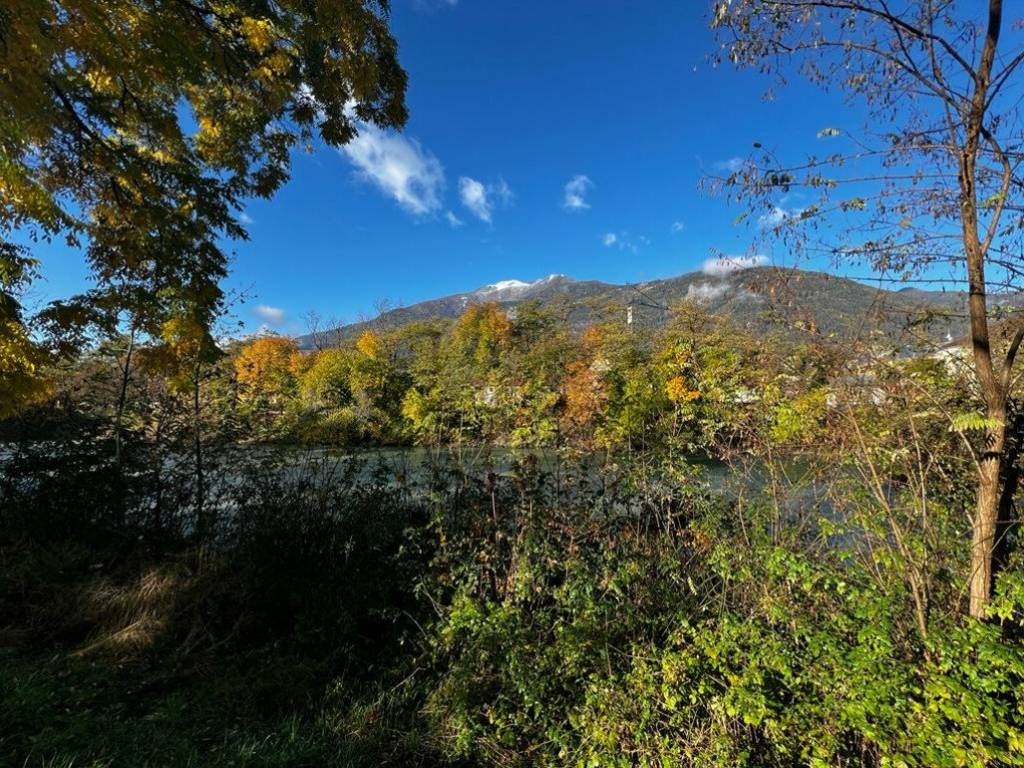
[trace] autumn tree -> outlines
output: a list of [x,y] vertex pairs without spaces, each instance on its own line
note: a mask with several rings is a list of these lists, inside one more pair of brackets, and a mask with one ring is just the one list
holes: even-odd
[[436,439],[460,441],[467,437],[490,437],[499,409],[499,401],[504,401],[508,393],[507,383],[501,381],[500,364],[510,349],[511,339],[511,322],[507,314],[495,302],[469,306],[455,322],[436,348],[421,341],[422,359],[413,362],[415,387],[403,398],[402,411],[417,433]]
[[390,363],[384,340],[380,334],[372,330],[366,330],[357,338],[350,373],[350,383],[353,391],[361,394],[370,401],[382,395],[387,385],[390,371]]
[[505,351],[498,363],[499,382],[504,383],[506,392],[500,417],[500,428],[504,431],[511,446],[560,444],[560,413],[563,403],[562,380],[568,364],[576,355],[575,345],[563,312],[556,306],[544,306],[535,300],[519,303],[511,320],[510,337]]
[[[720,59],[777,73],[783,83],[791,61],[816,85],[844,90],[853,101],[864,104],[869,116],[863,130],[822,125],[818,139],[831,144],[825,154],[787,160],[756,143],[755,153],[723,182],[725,189],[760,212],[759,220],[796,252],[829,255],[838,260],[868,265],[886,280],[953,280],[968,287],[966,312],[976,398],[979,405],[974,451],[976,483],[968,580],[970,615],[985,617],[993,583],[993,553],[1014,489],[1008,486],[1007,430],[1013,393],[1015,359],[1024,334],[1024,324],[1002,307],[999,293],[1018,290],[1021,271],[1022,189],[1018,78],[1024,55],[1019,38],[1007,40],[1004,2],[937,0],[724,0],[713,5],[713,23],[722,44]],[[803,194],[799,209],[785,208],[783,195]]]
[[578,360],[570,363],[567,368],[563,384],[564,389],[562,418],[567,433],[587,439],[592,435],[594,423],[602,412],[607,396],[597,361]]
[[269,335],[259,337],[243,345],[234,360],[234,365],[238,383],[249,396],[255,398],[264,398],[271,401],[279,400],[290,393],[294,385],[298,352],[296,343],[288,337]]
[[303,403],[307,406],[316,410],[323,409],[327,410],[339,408],[350,403],[352,398],[350,383],[351,355],[350,350],[340,349],[325,349],[316,353],[311,363],[301,375],[299,379],[299,390]]
[[[173,312],[182,311],[208,330],[224,299],[217,283],[227,270],[223,239],[247,237],[237,215],[248,197],[269,197],[287,180],[291,148],[318,138],[333,146],[352,140],[362,122],[393,128],[404,124],[406,75],[397,62],[397,47],[389,29],[387,0],[306,3],[293,0],[271,3],[230,0],[153,3],[140,0],[12,0],[0,9],[0,190],[0,273],[18,269],[18,257],[9,244],[62,238],[85,251],[97,287],[52,309],[53,318],[75,325],[92,320],[88,308],[104,302],[116,318],[125,296],[134,296],[131,307],[147,309],[146,333],[156,339]],[[31,366],[29,349],[22,349],[15,360],[4,358],[0,386]],[[6,318],[8,338],[18,337],[24,318]],[[5,304],[14,296],[6,279],[0,287]]]
[[656,371],[660,380],[664,380],[664,392],[671,404],[670,422],[664,429],[668,443],[689,453],[720,452],[725,446],[719,443],[729,439],[740,430],[746,416],[744,404],[753,394],[753,389],[744,385],[750,377],[749,366],[752,340],[745,334],[697,306],[683,305],[675,310],[667,328],[660,334],[657,345]]
[[454,350],[472,360],[477,366],[484,368],[497,362],[502,352],[506,349],[511,337],[511,323],[506,313],[494,302],[470,306],[457,321],[452,332],[452,343]]
[[392,425],[398,420],[402,399],[409,382],[395,364],[395,336],[367,329],[357,338],[350,365],[349,384],[354,400],[355,411],[368,435],[377,440],[389,441],[394,438]]

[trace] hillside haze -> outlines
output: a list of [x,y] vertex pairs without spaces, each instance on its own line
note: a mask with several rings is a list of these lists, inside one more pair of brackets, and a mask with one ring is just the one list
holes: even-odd
[[[889,290],[841,276],[820,272],[760,266],[745,269],[707,268],[703,270],[640,283],[615,284],[554,274],[531,282],[509,279],[471,290],[384,311],[374,318],[298,336],[299,348],[308,349],[339,344],[369,328],[387,330],[418,321],[458,318],[472,304],[494,302],[513,315],[518,306],[531,301],[567,319],[575,329],[592,322],[620,317],[641,327],[660,326],[671,316],[671,309],[687,301],[757,333],[782,328],[797,328],[849,339],[879,328],[891,334],[912,325],[919,326],[918,334],[936,342],[960,334],[965,296],[962,292],[925,291],[912,288]],[[931,318],[927,325],[919,325],[922,318]]]

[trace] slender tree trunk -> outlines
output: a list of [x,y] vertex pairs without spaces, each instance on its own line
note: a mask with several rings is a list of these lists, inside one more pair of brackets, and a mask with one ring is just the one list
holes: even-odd
[[115,418],[115,459],[117,466],[121,468],[122,458],[122,432],[123,416],[126,404],[127,389],[130,381],[130,371],[135,342],[135,328],[133,323],[131,328],[128,345],[125,357]]
[[[965,237],[967,244],[970,292],[969,305],[975,373],[985,404],[985,413],[990,423],[977,465],[976,503],[972,523],[969,581],[969,612],[972,617],[982,620],[986,616],[992,585],[992,556],[1001,497],[1006,426],[1006,394],[994,371],[987,314],[983,260],[976,238]],[[976,228],[964,227],[976,236]],[[965,208],[973,207],[965,202]]]
[[992,590],[993,572],[993,556],[1001,495],[1002,457],[1004,429],[996,429],[990,437],[991,447],[980,460],[978,471],[978,483],[972,533],[969,588],[969,611],[971,616],[978,619],[985,618]]
[[970,557],[969,590],[969,613],[973,618],[985,619],[991,594],[993,553],[1000,501],[1007,414],[1007,388],[994,367],[987,311],[985,264],[989,239],[983,241],[980,233],[977,182],[977,161],[981,142],[986,130],[985,120],[989,87],[1001,28],[1002,0],[989,0],[989,10],[985,41],[974,80],[973,94],[966,117],[964,143],[960,157],[959,180],[961,195],[961,218],[969,287],[968,307],[975,374],[990,424],[978,463],[978,475]]
[[153,525],[157,531],[163,531],[163,491],[164,487],[163,478],[163,464],[162,441],[165,416],[162,404],[157,414],[157,419],[153,433],[151,455],[153,466],[153,480],[155,485],[153,509]]
[[193,393],[193,434],[196,490],[195,494],[197,518],[197,535],[201,541],[206,539],[210,532],[205,506],[205,482],[200,418],[201,414],[200,388],[201,382],[201,364],[197,362],[195,367]]

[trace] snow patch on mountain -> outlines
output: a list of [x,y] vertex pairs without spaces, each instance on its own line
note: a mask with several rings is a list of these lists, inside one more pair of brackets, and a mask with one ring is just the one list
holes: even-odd
[[477,292],[486,293],[528,288],[534,284],[513,279],[505,280],[486,286]]
[[473,291],[471,295],[493,299],[509,300],[524,297],[536,289],[557,281],[570,281],[568,277],[562,274],[552,274],[532,282],[526,282],[516,279],[509,279],[496,282]]

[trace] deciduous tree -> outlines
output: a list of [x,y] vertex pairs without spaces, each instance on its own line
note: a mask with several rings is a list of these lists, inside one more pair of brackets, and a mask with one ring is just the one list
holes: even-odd
[[[731,193],[752,204],[760,224],[781,237],[795,251],[866,263],[886,279],[952,279],[968,287],[967,316],[977,401],[983,426],[974,445],[977,495],[972,521],[969,613],[978,619],[986,616],[993,580],[993,553],[999,529],[1000,506],[1007,474],[1007,428],[1017,352],[1024,335],[1024,324],[1012,318],[1005,339],[999,334],[1000,291],[1018,290],[1021,269],[1022,202],[1019,78],[1024,52],[1019,40],[1007,38],[1008,10],[1002,1],[964,2],[945,0],[723,0],[714,3],[713,24],[720,34],[722,59],[786,76],[791,59],[814,84],[844,90],[869,110],[869,125],[855,134],[842,127],[822,126],[818,139],[832,144],[826,154],[786,161],[757,143],[755,154],[722,182]],[[805,197],[798,210],[785,207],[782,197],[799,191]]]
[[237,379],[242,388],[252,397],[264,397],[274,401],[288,394],[292,390],[295,380],[297,348],[295,342],[290,338],[279,336],[262,336],[244,345],[240,350],[234,362]]
[[[145,328],[154,339],[176,310],[208,327],[219,312],[223,297],[217,283],[227,269],[222,239],[247,237],[237,215],[248,197],[270,197],[287,178],[291,148],[318,137],[329,145],[341,145],[355,136],[361,122],[396,128],[404,123],[406,77],[397,60],[397,45],[389,30],[387,0],[348,0],[333,2],[222,0],[12,0],[0,10],[0,243],[61,238],[85,252],[98,288],[75,301],[81,308],[99,297],[124,296],[124,287],[151,297],[144,305],[157,316]],[[77,324],[90,315],[63,306],[55,318]],[[7,246],[0,253],[3,272],[17,268],[14,252]],[[8,317],[8,338],[21,335],[19,317]],[[0,287],[5,303],[13,296],[6,282]]]

